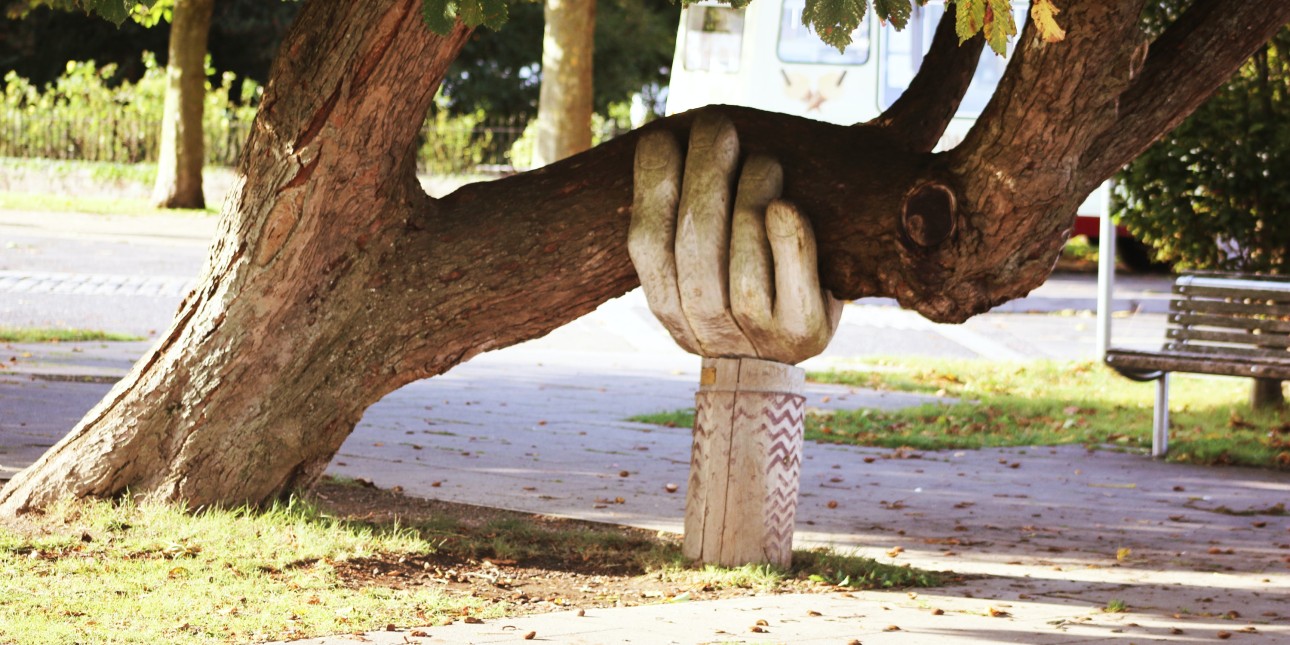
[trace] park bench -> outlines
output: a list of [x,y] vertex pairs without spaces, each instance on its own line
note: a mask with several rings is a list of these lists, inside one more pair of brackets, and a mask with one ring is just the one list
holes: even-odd
[[1290,379],[1290,277],[1210,273],[1180,275],[1173,286],[1174,298],[1170,301],[1165,345],[1158,351],[1142,351],[1111,348],[1105,356],[1107,364],[1132,380],[1157,382],[1153,423],[1152,456],[1161,458],[1168,450],[1169,396],[1169,373],[1179,372],[1248,377],[1271,380],[1279,388],[1279,381]]

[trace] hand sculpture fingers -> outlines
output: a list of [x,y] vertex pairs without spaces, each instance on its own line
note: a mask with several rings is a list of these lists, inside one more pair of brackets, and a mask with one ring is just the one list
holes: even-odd
[[822,352],[832,337],[841,316],[841,303],[819,285],[816,243],[809,221],[790,203],[775,199],[766,209],[765,227],[774,261],[775,298],[774,313],[781,355],[768,357],[782,362],[795,363]]
[[681,153],[674,139],[664,131],[643,135],[637,147],[633,212],[628,247],[651,309],[684,350],[710,357],[756,357],[792,364],[819,353],[827,345],[838,323],[842,305],[819,286],[815,240],[808,220],[791,204],[778,200],[784,182],[781,166],[768,156],[754,155],[744,163],[731,212],[731,189],[739,148],[734,126],[725,118],[703,116],[694,123],[682,182]]
[[682,348],[692,353],[700,353],[700,346],[681,307],[675,258],[675,240],[681,169],[681,152],[674,138],[666,132],[652,132],[642,136],[637,145],[635,160],[633,213],[629,233],[629,254],[640,278],[650,309]]
[[738,188],[732,228],[731,257],[731,309],[740,326],[756,348],[758,357],[786,363],[795,363],[820,353],[831,338],[841,312],[841,305],[819,286],[815,240],[808,220],[791,204],[777,199],[782,189],[782,170],[775,160],[762,156],[753,156],[745,164]]
[[755,347],[758,356],[763,357],[779,353],[774,315],[775,289],[772,253],[765,229],[765,217],[767,206],[780,195],[782,188],[782,169],[776,161],[764,155],[754,155],[746,161],[740,177],[732,221],[730,257],[730,297],[731,311],[740,327]]
[[692,126],[677,221],[675,256],[682,308],[704,356],[756,356],[755,349],[743,333],[729,310],[729,269],[731,192],[739,151],[737,134],[732,123],[723,117],[703,115]]

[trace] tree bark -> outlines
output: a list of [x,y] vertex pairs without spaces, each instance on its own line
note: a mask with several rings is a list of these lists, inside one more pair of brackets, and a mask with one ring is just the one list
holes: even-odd
[[537,119],[537,135],[534,165],[540,167],[584,151],[591,147],[591,118],[593,110],[593,62],[596,0],[546,0],[544,12],[545,22],[543,41],[542,72]]
[[175,0],[169,38],[166,90],[157,176],[153,194],[153,203],[160,208],[205,208],[202,185],[202,170],[204,159],[203,111],[205,98],[205,59],[214,0]]
[[[420,20],[420,0],[314,1],[306,3],[278,58],[203,275],[156,348],[60,443],[0,492],[0,512],[14,513],[65,496],[115,496],[124,492],[203,505],[266,502],[314,482],[368,406],[401,385],[445,371],[477,353],[537,337],[638,285],[626,251],[635,134],[529,173],[466,187],[438,201],[425,196],[414,177],[417,134],[439,81],[469,33],[459,25],[447,38],[431,35]],[[839,297],[892,296],[936,321],[958,321],[1038,285],[1048,274],[1079,202],[1091,188],[1084,163],[1097,157],[1108,174],[1129,158],[1109,159],[1093,146],[1116,127],[1138,49],[1135,23],[1142,0],[1082,0],[1065,8],[1066,42],[1045,45],[1026,27],[1000,91],[963,144],[944,154],[931,154],[877,123],[845,127],[748,109],[713,107],[735,121],[745,151],[777,156],[785,171],[785,196],[811,217],[819,244],[823,282]],[[1225,42],[1213,42],[1210,58],[1188,61],[1187,74],[1219,82],[1241,64]],[[1153,88],[1159,94],[1185,93],[1147,109],[1163,125],[1170,109],[1186,110],[1203,86],[1186,79]],[[1290,20],[1290,0],[1276,0],[1232,28],[1240,32]],[[653,123],[683,139],[694,112]],[[960,67],[953,64],[924,71],[933,75]]]

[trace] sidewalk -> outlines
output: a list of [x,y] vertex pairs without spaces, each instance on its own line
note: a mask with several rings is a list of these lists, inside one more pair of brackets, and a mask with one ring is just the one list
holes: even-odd
[[[337,636],[312,642],[514,642],[535,631],[535,640],[564,643],[768,642],[959,643],[1005,642],[1046,643],[1214,642],[1227,632],[1234,642],[1290,643],[1290,517],[1248,514],[1290,500],[1290,474],[1163,464],[1142,455],[1068,447],[926,453],[910,459],[882,449],[812,444],[806,446],[797,536],[799,546],[829,544],[884,561],[966,574],[966,584],[918,592],[867,592],[771,596],[534,616],[437,627],[410,627],[361,637]],[[654,427],[623,421],[629,415],[691,406],[698,377],[698,360],[675,348],[629,296],[540,340],[481,356],[439,377],[409,385],[372,407],[334,461],[329,472],[368,478],[385,487],[401,485],[408,494],[679,532],[689,458],[687,429]],[[1,379],[0,464],[13,469],[15,456],[36,455],[72,424],[147,347],[147,343],[14,346],[20,360]],[[889,353],[910,348],[973,355],[1005,350],[1019,354],[1052,345],[1052,329],[1061,337],[1079,336],[1079,316],[1010,316],[1044,324],[990,333],[991,319],[949,331],[887,308],[851,307],[845,329],[854,344],[905,340],[882,348]],[[906,405],[935,399],[828,386],[811,386],[808,406],[847,407]],[[1128,613],[1102,612],[1113,599],[1126,603]],[[846,362],[845,347],[817,361]],[[55,380],[80,375],[92,382]],[[764,633],[749,631],[765,619]],[[25,441],[27,453],[10,450]]]

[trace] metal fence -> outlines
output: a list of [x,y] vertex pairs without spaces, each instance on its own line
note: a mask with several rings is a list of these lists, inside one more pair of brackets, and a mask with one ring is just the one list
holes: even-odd
[[[156,162],[159,148],[160,119],[130,113],[106,114],[92,118],[74,118],[63,115],[0,107],[0,157],[35,158],[130,163]],[[437,173],[450,173],[476,171],[511,171],[528,167],[530,162],[525,145],[517,146],[528,122],[523,117],[483,120],[441,118],[428,120],[423,129],[419,155],[420,170]],[[207,114],[205,129],[206,164],[232,167],[237,164],[250,131],[251,122]]]
[[[127,163],[155,162],[159,151],[160,120],[136,114],[105,114],[91,118],[75,117],[21,109],[0,108],[0,156],[7,157],[97,161]],[[250,123],[229,119],[209,119],[205,129],[206,163],[214,165],[236,165],[250,130]]]

